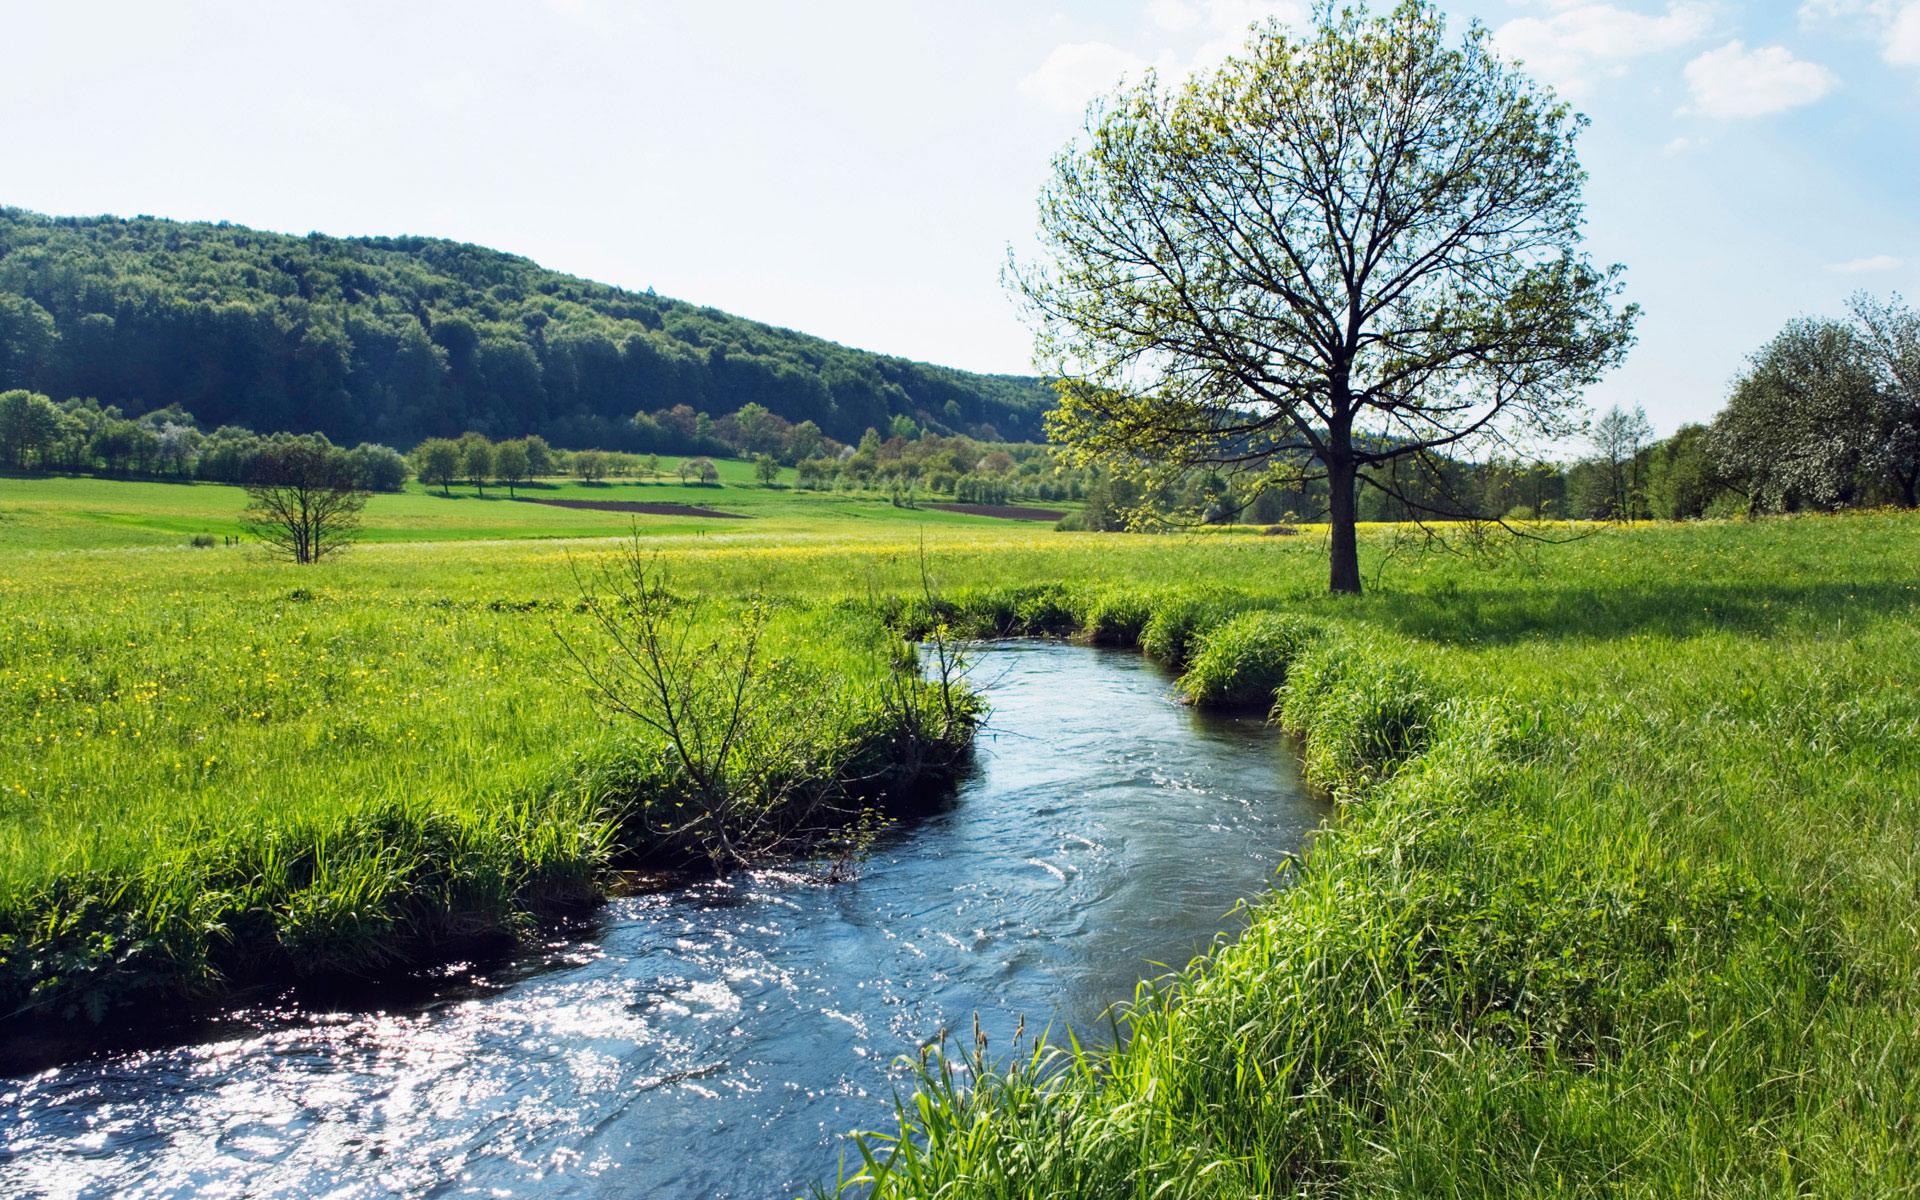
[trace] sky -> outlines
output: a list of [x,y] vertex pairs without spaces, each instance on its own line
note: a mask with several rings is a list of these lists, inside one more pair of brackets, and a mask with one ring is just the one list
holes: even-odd
[[[1031,338],[999,279],[1006,256],[1032,253],[1035,197],[1091,97],[1151,65],[1165,76],[1206,69],[1235,48],[1254,19],[1306,20],[1305,0],[1074,0],[1062,3],[821,0],[811,4],[664,0],[384,0],[173,0],[165,4],[0,0],[0,203],[58,215],[147,214],[298,233],[438,235],[524,254],[552,268],[708,305],[861,347],[980,371],[1028,372]],[[1591,117],[1583,141],[1591,255],[1627,266],[1627,296],[1645,309],[1632,357],[1589,396],[1596,406],[1641,404],[1661,432],[1715,413],[1745,358],[1794,316],[1840,313],[1852,291],[1920,293],[1920,0],[1782,0],[1757,5],[1698,0],[1448,0],[1451,15],[1492,28],[1498,45]]]

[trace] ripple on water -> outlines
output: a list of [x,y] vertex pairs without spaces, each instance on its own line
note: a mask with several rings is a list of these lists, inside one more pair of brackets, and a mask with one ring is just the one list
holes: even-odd
[[0,1084],[0,1194],[11,1196],[761,1196],[794,1194],[833,1169],[844,1130],[885,1125],[914,1053],[946,1036],[970,1037],[975,1012],[996,1050],[1006,1048],[1020,1019],[1030,1031],[1069,1021],[1100,1034],[1100,1014],[1158,962],[1179,963],[1208,944],[1238,899],[1258,891],[1321,814],[1299,786],[1287,751],[1257,722],[1211,720],[1169,700],[1167,679],[1135,656],[1055,643],[985,647],[976,676],[996,706],[975,773],[949,808],[886,836],[854,881],[827,887],[806,871],[767,870],[611,903],[593,939],[550,947],[541,964],[492,991],[401,1012],[304,1016],[292,1025],[193,1046],[126,1054]]

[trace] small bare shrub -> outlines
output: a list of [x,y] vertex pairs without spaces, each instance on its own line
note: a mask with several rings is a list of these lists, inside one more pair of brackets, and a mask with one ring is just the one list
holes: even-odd
[[590,578],[576,569],[576,581],[592,638],[571,637],[556,618],[552,628],[598,702],[609,712],[634,721],[657,743],[666,795],[645,797],[637,816],[650,833],[703,854],[718,869],[746,865],[796,851],[855,820],[868,797],[909,780],[965,747],[975,708],[959,679],[960,659],[942,636],[932,642],[934,686],[923,679],[913,653],[894,637],[875,644],[891,660],[880,665],[877,694],[768,651],[769,606],[754,596],[740,613],[708,614],[701,598],[675,595],[665,572],[635,539]]

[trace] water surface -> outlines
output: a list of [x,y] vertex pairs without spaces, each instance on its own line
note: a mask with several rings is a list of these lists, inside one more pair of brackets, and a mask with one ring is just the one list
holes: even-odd
[[788,1197],[833,1174],[848,1129],[887,1127],[895,1090],[911,1084],[901,1058],[948,1031],[966,1045],[976,1012],[993,1048],[1005,1048],[1022,1016],[1030,1032],[1066,1022],[1098,1036],[1103,1012],[1160,963],[1181,964],[1236,922],[1235,901],[1258,892],[1322,813],[1300,786],[1287,747],[1257,720],[1208,718],[1173,702],[1166,676],[1134,655],[1058,644],[1014,642],[978,650],[973,678],[994,704],[973,771],[947,809],[884,837],[853,881],[828,884],[809,870],[764,871],[611,903],[594,928],[512,968],[403,1012],[274,1013],[219,1041],[115,1056],[0,1083],[0,1196]]

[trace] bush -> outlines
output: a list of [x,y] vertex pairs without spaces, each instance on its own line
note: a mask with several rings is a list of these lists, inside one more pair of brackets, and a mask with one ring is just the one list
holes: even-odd
[[396,450],[388,446],[371,443],[362,443],[346,455],[350,470],[361,489],[377,492],[397,492],[402,489],[411,472],[407,459]]
[[1273,706],[1278,690],[1286,683],[1289,666],[1318,635],[1317,629],[1298,616],[1269,611],[1254,611],[1237,615],[1204,635],[1179,686],[1186,698],[1194,704],[1209,707]]
[[1141,632],[1140,645],[1148,655],[1171,667],[1183,667],[1200,635],[1230,616],[1239,606],[1219,597],[1208,597],[1177,593],[1157,601]]
[[189,544],[194,548],[211,548],[216,544],[213,536],[209,534],[197,534],[192,536]]
[[1151,604],[1146,598],[1130,591],[1117,591],[1096,592],[1086,603],[1079,620],[1081,630],[1088,641],[1096,645],[1133,646],[1139,643],[1144,628],[1151,614]]
[[1021,630],[1029,634],[1047,636],[1067,636],[1078,628],[1079,620],[1075,598],[1069,590],[1059,585],[1044,585],[1019,590],[1015,604],[1016,617]]
[[948,623],[956,636],[980,638],[1035,636],[1067,636],[1081,625],[1076,594],[1064,586],[1052,584],[1038,586],[967,589],[945,599],[904,601],[886,615],[890,624],[906,637],[925,636],[938,621]]
[[1343,798],[1360,794],[1426,747],[1436,701],[1426,681],[1413,669],[1362,644],[1343,640],[1323,643],[1291,662],[1284,696],[1273,717],[1287,729],[1307,735],[1305,762],[1308,777]]

